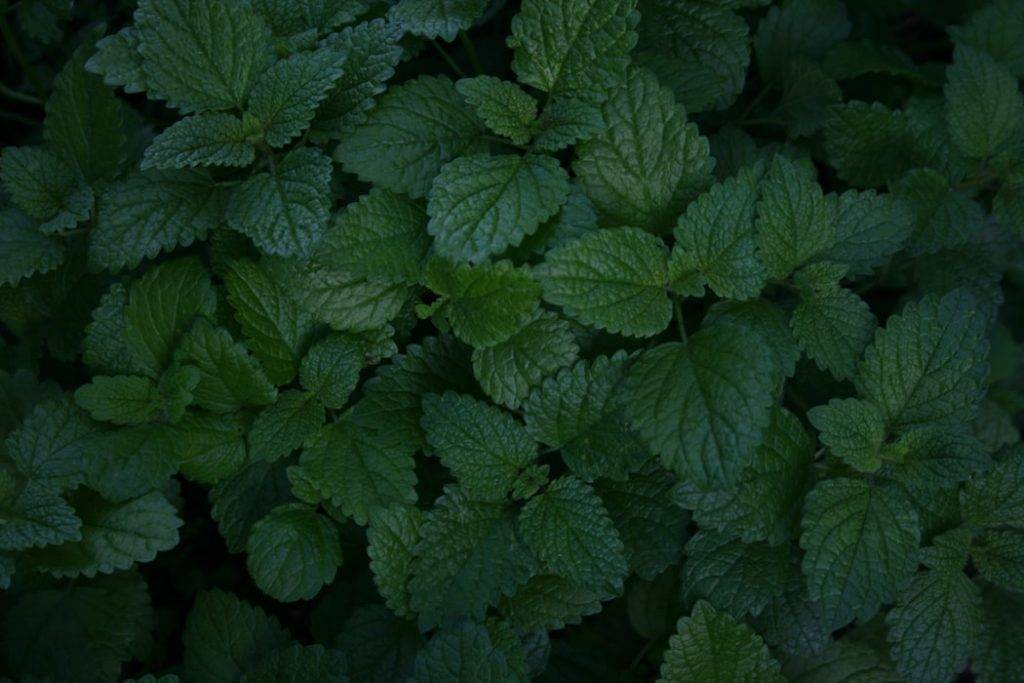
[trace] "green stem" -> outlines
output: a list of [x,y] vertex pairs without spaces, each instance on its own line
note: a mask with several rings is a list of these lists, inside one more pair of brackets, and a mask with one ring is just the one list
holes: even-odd
[[451,57],[437,41],[436,39],[429,40],[435,49],[446,63],[459,78],[464,78],[468,75],[463,70]]
[[7,20],[6,15],[9,8],[7,0],[0,0],[0,36],[17,63],[24,72],[40,100],[45,99],[45,90],[29,63],[22,50],[16,36]]
[[32,95],[20,92],[1,83],[0,84],[0,95],[4,95],[10,99],[20,102],[37,106],[41,106],[43,102],[42,100]]
[[674,314],[677,327],[680,337],[683,342],[686,342],[688,338],[683,317],[681,298],[673,298]]
[[654,640],[649,640],[637,654],[632,661],[629,668],[630,671],[635,670],[654,646],[656,641]]
[[29,127],[39,127],[42,125],[39,121],[17,114],[0,110],[0,118],[7,119]]
[[769,92],[768,88],[764,88],[754,97],[737,118],[737,120],[744,120],[750,115],[756,106],[762,102]]
[[763,117],[761,118],[753,118],[740,120],[737,125],[741,127],[758,126],[770,125],[775,126],[785,126],[784,122],[778,119],[774,119],[769,117]]
[[460,40],[466,52],[472,67],[477,75],[482,74],[483,70],[479,57],[472,40],[464,30],[460,34]]

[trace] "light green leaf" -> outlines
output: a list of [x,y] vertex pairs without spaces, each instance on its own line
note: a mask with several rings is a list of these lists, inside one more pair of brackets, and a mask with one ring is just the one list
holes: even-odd
[[567,315],[587,324],[616,333],[640,337],[652,336],[663,330],[671,319],[672,309],[666,290],[668,282],[668,254],[660,239],[637,228],[625,227],[600,231],[569,242],[548,252],[544,263],[535,269],[543,288],[545,300],[562,307]]
[[139,36],[138,49],[143,58],[143,71],[150,96],[167,100],[169,105],[186,113],[242,107],[258,75],[267,66],[271,50],[270,31],[261,17],[241,4],[222,0],[210,2],[202,0],[141,0],[134,16]]
[[898,591],[912,575],[918,564],[917,552],[920,536],[918,517],[910,501],[899,489],[855,479],[837,478],[819,482],[808,496],[805,504],[800,545],[806,551],[802,564],[811,599],[819,603],[826,623],[837,628],[855,617],[866,620],[874,615],[882,604],[892,601]]
[[757,205],[757,230],[760,253],[770,276],[777,279],[785,278],[795,269],[835,245],[836,204],[824,196],[818,183],[800,167],[782,155],[776,155],[761,187],[761,195]]
[[952,486],[968,479],[971,475],[988,469],[992,463],[985,446],[962,427],[951,427],[938,424],[928,424],[914,427],[902,434],[898,440],[886,449],[893,453],[897,461],[887,467],[887,474],[892,478],[912,488],[931,490]]
[[98,198],[96,224],[89,234],[89,259],[92,266],[115,271],[136,266],[144,259],[155,258],[159,253],[205,239],[208,233],[221,225],[224,206],[224,196],[206,171],[190,170],[170,170],[166,171],[150,171],[130,175],[126,180],[109,185]]
[[982,160],[999,152],[1019,133],[1024,123],[1024,101],[1014,75],[986,53],[960,44],[954,52],[952,65],[947,69],[947,82],[944,90],[946,102],[946,118],[950,136],[953,142],[967,157]]
[[316,393],[327,408],[338,409],[344,406],[358,381],[363,359],[363,353],[358,343],[348,336],[334,334],[323,339],[311,348],[302,362],[299,373],[300,382],[305,390]]
[[287,256],[309,256],[326,229],[331,204],[330,189],[332,166],[330,159],[314,147],[296,147],[268,171],[251,176],[230,194],[226,208],[225,217],[230,227],[250,237],[257,246],[266,253]]
[[324,500],[328,500],[360,525],[366,525],[375,510],[396,503],[409,505],[417,502],[413,449],[390,435],[376,434],[346,417],[326,427],[308,441],[300,457],[300,470]]
[[199,318],[183,337],[175,353],[176,361],[194,365],[200,371],[200,379],[194,393],[197,405],[213,412],[231,412],[245,406],[261,406],[273,403],[277,396],[277,391],[264,374],[257,361],[250,356],[244,345],[234,341],[229,332],[223,328],[216,327],[206,319]]
[[586,193],[596,206],[606,225],[634,225],[656,233],[667,232],[687,203],[710,185],[713,163],[706,138],[701,136],[695,124],[687,122],[685,110],[676,102],[672,93],[659,85],[657,79],[648,71],[631,69],[624,86],[617,89],[603,107],[604,131],[578,146],[574,169]]
[[146,91],[146,86],[143,59],[137,48],[140,40],[138,28],[130,24],[114,34],[104,37],[96,43],[96,52],[85,63],[86,70],[103,77],[103,84],[114,87],[123,87],[125,92],[130,94]]
[[686,343],[669,342],[643,352],[630,369],[623,390],[623,404],[628,418],[654,452],[660,456],[666,467],[681,477],[689,478],[700,488],[735,484],[742,469],[751,462],[769,420],[774,391],[774,363],[768,355],[750,352],[756,345],[755,338],[730,325],[710,327],[692,335]]
[[597,587],[600,591],[615,594],[621,592],[623,580],[628,571],[624,547],[603,503],[591,486],[571,475],[566,475],[556,480],[542,493],[532,499],[523,507],[518,523],[519,532],[528,548],[538,560],[543,572],[561,576],[576,584]]
[[818,438],[830,449],[831,453],[855,469],[866,472],[876,471],[882,464],[882,446],[886,436],[886,428],[883,414],[873,403],[855,398],[830,400],[827,405],[811,408],[807,414],[809,420],[820,433]]
[[900,593],[896,605],[885,619],[889,627],[888,640],[893,644],[892,653],[897,669],[909,681],[916,683],[950,679],[963,668],[973,651],[982,619],[980,590],[963,572],[928,571],[916,576],[909,586]]
[[676,242],[669,265],[672,288],[685,295],[702,296],[706,284],[720,297],[743,300],[756,297],[763,287],[767,278],[765,267],[760,258],[754,228],[755,211],[763,166],[741,168],[739,174],[715,185],[691,204],[679,218],[674,233]]
[[744,624],[736,621],[725,612],[717,612],[707,601],[698,601],[690,616],[681,618],[677,624],[676,633],[670,637],[660,672],[659,683],[680,683],[697,680],[710,683],[730,683],[741,680],[753,683],[780,683],[785,680],[779,673],[779,664],[771,656],[762,638]]
[[75,392],[76,403],[88,412],[96,420],[112,422],[116,424],[137,424],[152,421],[161,409],[162,400],[153,381],[147,377],[118,375],[119,376],[95,376],[90,383],[81,386]]
[[490,76],[479,76],[460,79],[455,85],[457,91],[476,112],[491,131],[509,138],[514,144],[525,145],[530,139],[537,115],[537,101],[516,84]]
[[412,609],[420,614],[420,623],[432,625],[465,616],[482,618],[488,605],[495,605],[503,595],[508,596],[534,572],[534,560],[516,537],[513,512],[504,503],[473,501],[455,487],[449,487],[426,516],[421,527],[421,539],[416,547],[417,558],[413,567],[413,576],[409,584]]
[[579,351],[569,323],[548,312],[538,312],[535,317],[507,340],[489,348],[474,349],[472,360],[474,374],[486,394],[495,402],[509,408],[517,408],[535,387],[539,386],[544,378],[553,375],[558,369],[573,364]]
[[518,246],[526,235],[536,232],[541,223],[554,216],[569,194],[568,176],[553,157],[529,154],[525,156],[484,154],[461,157],[442,167],[430,190],[427,211],[431,218],[427,226],[428,232],[435,237],[434,247],[439,254],[453,260],[478,262],[511,246]]
[[524,0],[517,15],[512,20],[512,33],[507,42],[514,52],[512,67],[521,82],[552,94],[574,93],[592,95],[600,94],[620,82],[629,62],[629,53],[636,43],[637,35],[634,29],[639,19],[635,0]]
[[368,116],[366,122],[358,127],[335,152],[335,158],[342,163],[346,171],[356,174],[363,180],[392,191],[406,193],[415,198],[426,195],[434,178],[446,162],[461,155],[484,151],[479,137],[484,132],[480,121],[457,93],[451,81],[445,77],[422,76],[388,90]]
[[848,267],[850,275],[868,274],[875,267],[884,263],[888,257],[900,249],[913,230],[915,219],[911,206],[889,194],[877,194],[872,190],[861,192],[849,189],[838,197],[836,225],[835,223],[836,240],[825,256],[826,260],[843,263]]
[[0,514],[5,522],[0,528],[0,549],[17,551],[32,548],[77,541],[81,539],[81,521],[76,515],[74,510],[51,485],[45,482],[28,481],[18,493],[5,493],[0,499]]
[[259,129],[253,130],[252,124],[231,114],[221,113],[191,115],[176,122],[157,135],[145,152],[141,165],[142,169],[171,169],[201,166],[219,166],[242,167],[250,165],[255,160],[255,148],[250,139]]
[[20,474],[30,480],[57,489],[73,488],[81,482],[84,475],[84,455],[90,439],[100,429],[68,397],[61,397],[38,403],[25,418],[20,427],[8,436],[5,443],[6,455],[15,466]]
[[302,504],[289,504],[276,507],[252,527],[247,544],[247,567],[257,586],[268,595],[281,602],[290,602],[312,599],[326,583],[330,583],[343,560],[338,529],[333,522],[310,507]]
[[421,420],[428,444],[444,466],[450,470],[464,491],[475,500],[500,500],[505,498],[513,488],[521,473],[537,459],[537,446],[523,425],[514,420],[512,415],[471,397],[446,391],[443,395],[429,394],[423,398],[423,416]]
[[248,435],[249,451],[251,460],[274,461],[287,456],[307,439],[313,436],[322,425],[324,420],[324,405],[321,399],[316,393],[304,391],[288,390],[279,394],[277,402],[263,409],[253,422]]
[[176,425],[176,446],[181,473],[190,479],[206,485],[212,485],[239,472],[246,462],[245,427],[241,414],[190,413],[183,417]]
[[470,28],[476,20],[480,18],[488,6],[486,0],[399,0],[389,11],[388,18],[407,32],[430,39],[440,38],[447,42],[453,41],[459,32]]
[[175,350],[197,316],[212,317],[216,306],[216,296],[209,276],[199,258],[188,257],[163,263],[147,271],[145,275],[132,285],[126,310],[125,340],[136,360],[151,377],[156,377],[169,365]]
[[341,75],[346,55],[327,49],[321,49],[311,52],[298,53],[278,61],[257,78],[248,99],[247,110],[257,121],[266,143],[272,147],[282,147],[303,132],[309,125],[319,104],[326,98],[328,92]]
[[58,157],[40,147],[6,147],[0,157],[0,179],[12,202],[26,214],[37,220],[49,222],[39,228],[46,233],[72,228],[79,222],[89,219],[93,204],[93,194],[91,188],[82,184],[76,172]]
[[256,10],[265,17],[275,34],[279,36],[290,36],[314,29],[327,32],[341,25],[355,21],[367,8],[367,0],[254,0],[253,4]]
[[889,427],[905,427],[936,420],[963,419],[973,413],[981,397],[983,380],[987,372],[988,343],[984,336],[985,320],[978,310],[973,298],[961,289],[940,297],[932,295],[906,305],[900,313],[889,318],[885,327],[876,332],[874,342],[867,350],[854,380],[860,394],[879,406]]
[[431,241],[426,229],[427,217],[421,204],[402,195],[375,187],[357,201],[348,205],[344,211],[337,215],[314,254],[314,259],[329,268],[376,281],[412,284],[418,280]]

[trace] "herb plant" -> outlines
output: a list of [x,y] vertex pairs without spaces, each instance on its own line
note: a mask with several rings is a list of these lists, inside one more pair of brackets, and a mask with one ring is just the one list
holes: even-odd
[[646,681],[951,681],[1018,682],[1024,670],[1024,348],[1024,4],[1018,0],[521,0],[146,0],[100,3],[59,0],[0,1],[0,112],[4,125],[0,182],[0,679],[16,681]]

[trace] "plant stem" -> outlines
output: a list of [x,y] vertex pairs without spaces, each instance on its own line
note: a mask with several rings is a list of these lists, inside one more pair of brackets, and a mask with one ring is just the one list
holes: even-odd
[[683,342],[686,342],[688,338],[683,317],[681,298],[673,298],[674,314],[680,337]]
[[483,70],[479,57],[472,40],[464,30],[460,34],[460,40],[466,52],[472,67],[477,75],[482,74]]
[[437,41],[436,39],[429,40],[435,49],[446,63],[455,73],[459,78],[464,78],[468,75],[463,70],[451,57]]
[[7,119],[29,127],[39,127],[42,125],[39,121],[17,114],[1,110],[0,111],[0,118]]
[[3,95],[13,100],[28,104],[39,106],[43,105],[43,100],[32,95],[20,92],[1,83],[0,84],[0,95]]

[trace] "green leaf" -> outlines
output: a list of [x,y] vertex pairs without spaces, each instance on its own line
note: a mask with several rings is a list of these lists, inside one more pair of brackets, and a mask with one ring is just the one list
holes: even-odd
[[523,145],[530,140],[537,115],[537,101],[516,84],[490,76],[479,76],[460,79],[455,85],[457,91],[475,111],[491,131],[509,138],[514,144]]
[[339,409],[345,405],[358,381],[363,362],[363,352],[358,343],[348,336],[334,334],[323,339],[311,348],[302,362],[299,373],[301,384],[305,390],[316,393],[328,408]]
[[590,139],[603,130],[604,122],[599,104],[581,97],[565,96],[554,96],[546,106],[534,125],[534,138],[532,145],[537,150],[555,152],[563,149],[580,141]]
[[691,336],[686,343],[669,342],[643,352],[630,369],[623,390],[626,415],[654,452],[660,456],[666,467],[678,475],[692,480],[699,488],[706,489],[714,485],[730,485],[736,482],[741,471],[750,462],[768,424],[773,397],[773,362],[767,355],[750,353],[754,339],[731,326],[719,326],[705,329]]
[[241,108],[258,75],[268,64],[271,45],[268,27],[259,15],[234,2],[193,0],[174,0],[167,2],[141,0],[134,16],[139,36],[138,50],[142,57],[147,90],[151,97],[167,100],[169,105],[186,113],[237,108]]
[[251,527],[278,505],[294,501],[290,493],[290,485],[285,473],[285,464],[272,464],[264,462],[253,462],[232,476],[218,483],[210,490],[211,516],[217,523],[220,533],[224,537],[229,552],[240,553],[244,551]]
[[625,355],[618,354],[610,359],[602,356],[592,362],[580,361],[543,382],[541,386],[533,391],[523,407],[528,431],[538,440],[560,451],[563,460],[577,476],[588,481],[603,477],[622,480],[650,459],[650,455],[634,432],[627,427],[616,398],[626,368]]
[[288,390],[279,394],[277,402],[263,409],[253,422],[248,435],[249,451],[251,460],[274,461],[287,456],[315,434],[324,422],[324,405],[321,399],[316,393],[306,391]]
[[515,535],[513,511],[500,502],[473,501],[456,488],[449,487],[426,516],[421,527],[421,538],[415,550],[417,556],[409,586],[412,610],[420,614],[420,624],[433,625],[464,616],[482,618],[488,605],[495,605],[503,595],[509,596],[533,574],[534,560]]
[[832,399],[825,405],[812,408],[807,414],[811,424],[820,431],[819,438],[829,448],[831,453],[858,471],[871,472],[878,470],[882,464],[882,448],[886,435],[885,416],[873,403],[855,398],[843,399]]
[[133,25],[129,25],[114,34],[104,37],[96,43],[96,52],[85,63],[86,71],[102,76],[105,85],[124,88],[125,93],[138,93],[146,90],[145,76],[142,55],[137,51],[140,39],[138,29]]
[[415,622],[397,617],[394,612],[381,604],[371,603],[356,608],[336,641],[338,645],[347,656],[349,675],[356,680],[375,681],[381,683],[394,680],[408,680],[412,673],[417,652],[424,642]]
[[691,204],[679,219],[673,234],[676,240],[669,266],[672,289],[685,295],[702,296],[706,285],[720,297],[743,300],[756,297],[763,287],[767,278],[765,267],[759,256],[754,224],[759,182],[763,173],[763,166],[741,168],[739,174],[715,185]]
[[876,187],[897,179],[906,171],[916,166],[917,149],[908,118],[899,110],[892,110],[877,102],[869,104],[857,100],[829,107],[824,123],[825,151],[830,163],[836,168],[838,176],[847,183],[859,187]]
[[910,80],[929,82],[930,77],[923,74],[908,54],[895,45],[884,44],[867,40],[841,42],[828,51],[824,64],[825,71],[833,78],[840,81],[854,79],[869,74],[885,74]]
[[1024,236],[1024,175],[1015,175],[1002,184],[992,201],[992,212],[997,221],[1007,230],[1019,236]]
[[287,256],[309,256],[325,232],[330,210],[330,187],[332,168],[330,159],[314,147],[297,147],[285,155],[276,165],[272,164],[269,172],[253,175],[233,190],[228,199],[225,216],[229,226],[252,239],[256,246],[266,253]]
[[915,218],[910,205],[895,198],[890,194],[877,194],[872,190],[861,192],[849,190],[838,196],[837,215],[835,227],[836,240],[825,256],[826,260],[843,263],[848,267],[850,275],[869,274],[874,267],[884,264],[887,258],[899,250],[912,232]]
[[939,424],[932,424],[914,427],[901,435],[898,441],[887,447],[900,458],[888,468],[889,476],[911,487],[934,489],[952,486],[968,479],[972,474],[986,470],[991,466],[991,459],[983,444],[961,427],[950,427]]
[[777,279],[785,278],[794,270],[835,245],[836,204],[825,197],[816,181],[799,166],[785,157],[776,155],[761,186],[761,196],[758,201],[756,226],[760,253],[770,277]]
[[25,418],[20,427],[8,436],[5,443],[6,455],[15,466],[20,474],[30,480],[57,489],[71,489],[78,485],[84,477],[84,458],[89,441],[98,430],[98,426],[92,421],[65,396],[38,403]]
[[91,383],[79,387],[75,392],[76,403],[88,412],[93,419],[112,422],[116,424],[137,424],[149,422],[155,418],[161,409],[162,400],[153,381],[146,377],[118,375],[113,377],[105,376],[95,376]]
[[569,242],[548,252],[543,264],[535,269],[543,288],[545,300],[564,308],[566,314],[584,323],[616,333],[639,337],[653,336],[665,328],[672,317],[672,308],[666,292],[668,281],[668,254],[661,240],[637,228],[625,227],[600,231]]
[[964,45],[986,52],[999,63],[1006,67],[1017,77],[1024,76],[1024,50],[1016,38],[1024,28],[1024,12],[1019,4],[1011,0],[997,0],[978,8],[973,12],[963,26],[952,26],[947,29],[950,35],[957,44]]
[[128,301],[128,289],[121,283],[115,281],[101,298],[98,306],[93,310],[91,322],[86,326],[83,344],[83,361],[95,371],[107,374],[142,374],[146,371],[135,359],[128,347],[124,337],[126,326],[126,309]]
[[118,502],[141,496],[164,485],[169,477],[177,471],[179,465],[174,441],[176,432],[171,426],[156,424],[143,424],[130,426],[97,434],[88,443],[85,454],[86,470],[86,483],[108,500]]
[[595,487],[623,543],[629,568],[643,579],[652,580],[668,567],[680,561],[690,516],[675,504],[672,494],[677,481],[671,474],[652,463],[622,481],[603,479],[597,482]]
[[398,30],[380,18],[358,24],[327,36],[321,41],[320,46],[345,56],[342,74],[317,111],[310,130],[310,138],[316,141],[326,138],[336,139],[346,137],[367,120],[367,112],[376,105],[376,96],[385,91],[385,82],[391,78],[404,50],[398,45]]
[[502,610],[511,625],[524,630],[559,630],[570,624],[579,624],[583,617],[600,612],[600,601],[603,596],[589,588],[575,584],[564,578],[552,575],[536,575],[518,589],[512,597],[503,601]]
[[988,343],[984,336],[985,320],[978,311],[973,298],[961,289],[940,298],[932,295],[906,305],[901,313],[889,318],[885,327],[876,332],[874,342],[867,350],[854,380],[860,394],[873,402],[883,411],[888,427],[903,427],[943,419],[963,419],[974,411],[982,393],[982,383],[987,372]]
[[287,644],[290,638],[274,617],[228,593],[217,589],[199,593],[185,623],[182,639],[184,644],[183,671],[189,681],[208,683],[237,680],[269,652]]
[[108,180],[116,175],[125,157],[126,142],[122,127],[122,106],[111,90],[104,85],[99,77],[86,72],[85,63],[92,46],[88,42],[77,49],[54,80],[52,93],[47,100],[43,136],[50,151],[63,159],[89,183]]
[[659,85],[657,79],[647,71],[634,69],[629,72],[625,85],[617,89],[603,107],[604,131],[578,145],[574,169],[588,197],[593,201],[606,225],[633,225],[658,233],[667,232],[687,203],[710,184],[713,164],[707,140],[701,136],[695,124],[687,122],[685,110],[676,102],[672,93]]
[[855,617],[866,620],[875,614],[881,605],[892,601],[898,591],[912,575],[918,564],[917,552],[920,536],[918,517],[910,501],[899,489],[854,479],[837,478],[819,482],[809,494],[805,504],[800,545],[806,551],[802,564],[811,599],[819,603],[826,623],[833,626],[843,625]]
[[1024,122],[1024,102],[1015,77],[1006,67],[998,63],[986,53],[960,44],[954,52],[952,65],[947,69],[947,82],[944,90],[946,102],[946,119],[952,141],[966,156],[976,159],[984,159],[1000,151],[1019,133]]
[[76,512],[81,519],[81,538],[31,552],[29,557],[35,569],[59,577],[94,576],[98,573],[108,574],[116,571],[130,569],[136,562],[151,562],[159,552],[170,550],[178,544],[179,538],[178,530],[183,524],[175,509],[161,493],[155,491],[138,498],[119,503],[108,503],[91,491],[75,492],[71,499]]
[[623,580],[628,571],[624,547],[603,503],[591,486],[571,475],[566,475],[554,481],[544,492],[527,502],[520,515],[518,529],[526,545],[537,559],[542,571],[563,577],[576,584],[596,588],[600,591],[615,594],[621,592]]
[[855,373],[857,366],[877,327],[875,317],[866,303],[851,290],[841,286],[838,281],[845,272],[845,267],[822,263],[809,266],[795,274],[794,279],[800,290],[800,302],[794,310],[791,319],[794,336],[818,366],[840,380],[851,378]]
[[35,274],[43,274],[55,270],[64,260],[65,250],[61,240],[53,236],[44,234],[36,228],[28,218],[13,209],[0,210],[0,285],[16,285],[22,280],[30,277]]
[[81,538],[81,522],[70,505],[47,483],[30,481],[17,493],[5,494],[0,500],[0,514],[5,522],[0,529],[0,550],[22,550],[75,541]]
[[423,515],[420,509],[412,506],[396,504],[375,511],[367,529],[367,555],[376,586],[388,606],[398,615],[405,616],[411,613],[408,585],[415,559],[415,546],[419,541]]
[[3,654],[7,664],[6,672],[21,679],[107,681],[119,680],[122,663],[133,659],[139,651],[148,648],[156,619],[144,579],[136,571],[63,584],[41,582],[11,598],[5,610],[3,629]]
[[209,275],[198,258],[188,257],[161,264],[151,269],[139,280],[132,285],[125,314],[125,339],[131,352],[148,375],[156,378],[171,362],[174,351],[197,316],[212,317],[216,306],[216,297]]
[[915,212],[915,223],[909,242],[909,250],[914,255],[935,253],[947,248],[962,246],[974,239],[981,229],[984,218],[984,211],[980,205],[964,194],[951,188],[947,179],[932,169],[918,169],[908,173],[893,186],[893,194],[906,202]]
[[277,396],[277,391],[264,374],[257,361],[251,357],[243,344],[234,341],[229,332],[223,328],[217,327],[201,317],[183,337],[175,353],[176,360],[194,365],[200,371],[200,378],[194,393],[196,404],[208,410],[219,412],[231,412],[245,406],[261,406],[273,403]]
[[513,674],[509,657],[503,649],[496,646],[484,626],[470,622],[464,622],[459,625],[440,630],[432,637],[426,648],[417,655],[414,674],[408,681],[419,683],[440,683],[444,681],[465,681],[475,680],[501,682],[518,680]]
[[521,82],[552,94],[572,93],[590,95],[600,94],[620,82],[629,62],[629,53],[636,43],[637,35],[634,29],[639,19],[635,0],[524,0],[517,15],[512,20],[511,35],[506,41],[514,52],[512,67]]
[[810,137],[824,125],[830,106],[842,102],[842,91],[836,83],[817,63],[801,59],[796,59],[788,64],[783,73],[782,81],[784,88],[779,101],[769,118],[777,119],[785,125],[791,138]]
[[514,267],[510,262],[483,263],[478,266],[454,265],[436,257],[428,263],[425,274],[427,286],[442,297],[439,305],[454,333],[461,341],[479,348],[493,346],[507,340],[533,318],[539,305],[540,288],[527,269]]
[[352,22],[367,9],[365,0],[254,0],[253,5],[267,20],[275,34],[281,36],[289,36],[313,29],[327,32],[343,24]]
[[971,548],[971,556],[981,576],[996,585],[1011,591],[1024,592],[1024,534],[1018,531],[1005,530],[1001,531],[985,531]]
[[831,635],[822,622],[817,605],[809,599],[804,581],[800,575],[791,575],[782,594],[773,598],[757,618],[753,620],[754,626],[769,645],[788,655],[821,656],[826,647],[831,641]]
[[717,608],[740,620],[748,614],[758,615],[777,597],[781,595],[789,577],[795,570],[794,558],[788,545],[770,545],[763,542],[745,543],[716,532],[700,531],[686,543],[686,560],[681,579],[686,597],[706,599]]
[[130,175],[126,180],[110,184],[98,198],[96,224],[89,236],[89,261],[94,267],[114,271],[137,266],[142,260],[155,258],[161,251],[167,251],[205,239],[208,233],[221,225],[225,197],[205,170],[170,170],[165,171],[150,171]]
[[836,44],[845,39],[850,32],[851,25],[847,18],[845,5],[838,0],[787,0],[780,6],[772,7],[759,23],[754,40],[754,46],[761,77],[770,82],[781,82],[785,68],[794,57],[804,57],[819,61]]
[[356,174],[363,180],[392,191],[406,193],[415,198],[426,195],[434,178],[445,163],[458,156],[483,151],[479,137],[484,130],[477,117],[463,102],[450,80],[445,77],[421,76],[388,90],[368,116],[366,122],[359,126],[335,152],[335,158],[342,163],[346,171]]
[[441,255],[454,260],[478,262],[511,246],[518,246],[526,235],[536,232],[541,223],[554,216],[569,194],[568,176],[554,158],[530,154],[525,156],[480,154],[458,158],[442,167],[430,190],[427,211],[431,218],[427,226],[428,232],[435,237],[434,248]]
[[191,115],[176,122],[156,136],[145,152],[141,165],[142,169],[171,169],[202,166],[218,166],[243,167],[252,164],[255,159],[255,148],[249,138],[255,133],[248,122],[231,114],[221,113]]
[[988,471],[975,476],[965,485],[960,497],[963,516],[965,520],[974,524],[997,527],[1004,526],[1024,530],[1024,450],[1017,446],[1009,452]]
[[261,264],[246,260],[232,262],[224,276],[228,300],[251,350],[260,361],[270,380],[276,384],[286,384],[295,376],[306,339],[312,328],[312,322],[307,314],[295,304],[282,282],[274,276],[274,272]]
[[676,3],[669,0],[641,0],[640,5],[639,46],[634,53],[635,63],[653,71],[660,81],[670,88],[688,112],[698,112],[707,109],[721,109],[729,106],[743,89],[750,60],[750,52],[747,22],[728,7],[707,3]]
[[56,156],[39,147],[6,147],[0,157],[0,178],[13,203],[30,217],[42,221],[49,221],[39,229],[48,233],[63,229],[73,228],[78,222],[88,220],[92,211],[93,199],[92,190],[81,182],[75,171]]
[[248,569],[256,584],[264,593],[282,602],[312,599],[324,585],[331,582],[342,561],[341,546],[337,528],[334,523],[308,506],[301,504],[289,504],[277,507],[252,526],[246,548]]
[[314,259],[329,268],[376,281],[412,284],[418,281],[431,240],[426,230],[427,216],[421,204],[402,195],[375,187],[337,215],[314,254]]
[[245,683],[274,683],[283,680],[305,681],[327,683],[344,679],[347,666],[344,653],[334,649],[326,649],[320,644],[305,646],[295,643],[290,646],[272,651],[244,676]]
[[416,499],[413,449],[390,435],[377,434],[349,419],[344,418],[324,428],[307,442],[300,459],[300,468],[319,494],[361,525],[366,525],[375,509],[386,507],[393,503],[414,504]]
[[399,0],[389,11],[388,18],[406,32],[429,39],[440,38],[447,42],[453,41],[459,32],[470,28],[476,20],[480,18],[488,6],[486,0]]
[[450,470],[466,494],[476,500],[502,500],[512,490],[518,478],[537,458],[537,446],[523,425],[515,421],[511,415],[472,397],[445,391],[443,395],[429,394],[423,398],[423,416],[421,420],[428,444],[444,466]]
[[1021,621],[1017,617],[1024,605],[1024,594],[1005,591],[989,586],[984,586],[982,595],[983,601],[983,619],[978,639],[972,654],[971,669],[980,683],[991,683],[1012,678],[1024,663],[1024,654],[1017,645],[1024,631]]
[[345,272],[319,266],[314,262],[293,260],[281,263],[283,274],[283,284],[304,311],[315,320],[326,324],[336,331],[356,333],[366,333],[378,331],[399,315],[407,305],[416,290],[402,283],[391,283],[357,277]]
[[707,602],[698,600],[690,616],[684,616],[678,621],[675,634],[670,637],[660,673],[659,683],[674,683],[693,680],[721,683],[743,680],[753,683],[780,683],[785,680],[779,673],[779,663],[772,659],[762,638],[744,624],[738,622],[726,613],[717,611]]
[[787,662],[785,673],[790,680],[799,683],[823,683],[831,681],[872,681],[878,683],[896,683],[905,680],[894,671],[887,657],[868,644],[861,643],[848,638],[833,641],[817,656],[792,658]]
[[928,571],[916,576],[909,586],[900,593],[896,605],[886,618],[889,629],[888,640],[893,644],[892,653],[898,671],[910,681],[921,682],[949,679],[965,667],[968,657],[972,654],[982,619],[980,593],[977,586],[961,572]]
[[182,474],[194,481],[208,485],[212,485],[237,473],[246,464],[245,426],[240,414],[227,414],[194,413],[184,416],[176,425],[176,448]]
[[265,142],[272,147],[282,147],[299,135],[308,127],[318,106],[327,96],[328,91],[341,76],[345,55],[328,49],[320,49],[312,52],[298,53],[278,61],[258,77],[249,96],[247,110],[257,121]]
[[574,364],[579,351],[569,323],[548,312],[542,311],[507,340],[489,348],[474,349],[472,360],[474,374],[483,390],[494,402],[513,409],[518,407],[534,388],[539,386],[544,378],[553,375],[558,369]]

